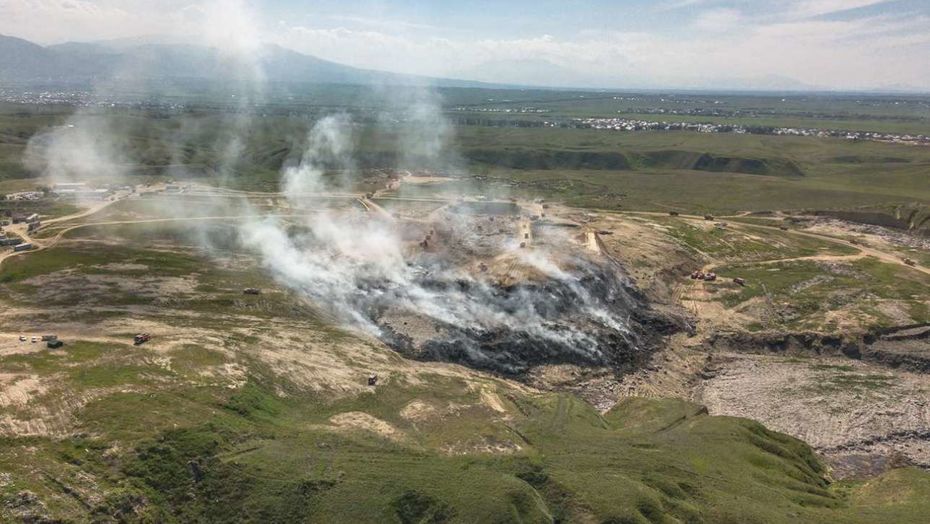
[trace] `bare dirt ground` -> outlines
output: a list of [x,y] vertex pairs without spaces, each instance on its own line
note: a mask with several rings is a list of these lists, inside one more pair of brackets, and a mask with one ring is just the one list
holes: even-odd
[[743,417],[758,420],[770,428],[799,438],[810,444],[828,459],[838,477],[871,473],[887,468],[895,459],[930,468],[930,376],[904,372],[845,358],[795,358],[787,356],[722,353],[714,355],[705,370],[706,378],[695,391],[695,400],[707,406],[711,414]]
[[[241,387],[252,365],[263,365],[302,388],[337,396],[367,394],[367,374],[377,371],[380,384],[421,384],[427,375],[457,378],[472,384],[483,406],[506,418],[507,406],[495,391],[516,388],[529,392],[535,388],[573,391],[605,411],[625,396],[689,398],[707,405],[712,414],[748,417],[813,444],[831,463],[837,477],[867,474],[904,462],[930,467],[930,375],[910,373],[845,358],[794,358],[789,356],[712,353],[705,348],[705,339],[718,330],[740,330],[766,313],[769,307],[760,297],[735,308],[725,308],[717,298],[715,285],[683,277],[695,267],[710,269],[721,262],[710,255],[683,248],[650,214],[589,213],[553,205],[543,211],[554,220],[565,219],[597,231],[604,254],[622,262],[634,282],[660,307],[692,316],[696,331],[672,336],[663,350],[656,352],[646,366],[620,376],[612,370],[549,365],[535,370],[525,385],[453,365],[405,360],[376,340],[359,333],[327,332],[291,321],[232,314],[223,316],[233,328],[210,327],[208,313],[137,306],[106,307],[130,315],[131,320],[102,316],[94,322],[63,320],[48,316],[48,311],[0,303],[0,357],[44,351],[44,344],[18,341],[20,332],[30,337],[53,332],[66,339],[128,345],[134,332],[150,332],[154,339],[143,348],[153,361],[170,368],[174,352],[201,345],[222,352],[230,361],[204,372],[201,379],[233,388]],[[0,434],[65,436],[77,430],[69,414],[111,390],[63,391],[55,378],[4,372],[0,374]],[[145,277],[134,279],[105,275],[74,275],[66,270],[34,279],[33,283],[51,298],[63,290],[118,289],[124,294],[178,294],[194,288],[198,282],[183,278]],[[842,224],[823,222],[795,234],[857,248],[860,254],[801,257],[825,263],[845,262],[869,255],[902,266],[900,245],[879,234],[851,243]],[[405,439],[402,431],[366,413],[349,412],[328,421],[335,431],[360,430],[392,439]],[[455,416],[462,406],[414,402],[400,410],[404,419],[421,422]],[[70,228],[94,225],[93,214],[106,206],[60,219],[58,235],[41,241],[40,248],[56,245]],[[89,304],[82,307],[57,307],[63,318],[77,310],[104,308],[107,304]],[[833,311],[844,330],[856,327],[858,320]],[[114,263],[98,269],[120,271],[143,269]],[[148,223],[159,219],[148,219],[100,222],[110,224]],[[36,401],[52,392],[60,399],[53,405]],[[713,228],[700,217],[681,217],[691,223]],[[368,204],[370,212],[384,216],[388,211]],[[488,451],[510,453],[489,442]],[[786,258],[759,262],[768,264],[801,258]],[[231,217],[203,217],[199,220],[227,220]],[[894,317],[894,304],[888,303],[886,313]],[[358,199],[362,196],[349,193],[338,198]],[[734,227],[752,235],[752,228]],[[461,451],[453,445],[448,453]]]

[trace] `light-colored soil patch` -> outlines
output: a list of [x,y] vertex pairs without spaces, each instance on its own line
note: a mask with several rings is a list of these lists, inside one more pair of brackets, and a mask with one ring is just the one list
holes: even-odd
[[47,386],[39,376],[35,375],[29,375],[0,373],[0,407],[21,407],[27,405],[33,397],[39,396],[43,394],[47,391]]
[[498,413],[506,413],[507,411],[500,397],[494,392],[488,389],[482,388],[480,396],[482,403]]
[[419,422],[431,419],[437,416],[439,411],[434,405],[418,400],[413,400],[401,409],[400,413],[399,413],[402,418],[415,422]]
[[512,441],[501,441],[485,439],[481,439],[477,441],[459,442],[445,445],[439,450],[448,455],[494,454],[495,455],[509,455],[514,454],[522,450],[522,446]]
[[387,422],[363,412],[346,412],[335,415],[329,419],[330,423],[340,430],[360,430],[370,432],[391,440],[397,441],[401,441],[405,440],[405,434]]
[[853,454],[883,458],[899,453],[915,464],[930,466],[930,376],[897,371],[844,358],[799,358],[765,355],[724,354],[716,356],[708,371],[708,378],[697,393],[696,400],[707,406],[711,414],[744,417],[760,421],[769,428],[789,434],[807,442],[843,467],[844,458]]
[[124,263],[110,263],[105,265],[93,266],[95,268],[107,271],[121,272],[132,271],[144,271],[149,270],[149,266],[144,264]]

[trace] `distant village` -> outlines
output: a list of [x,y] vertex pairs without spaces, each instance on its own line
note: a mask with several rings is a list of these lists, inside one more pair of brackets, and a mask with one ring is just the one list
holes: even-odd
[[[577,128],[633,132],[640,131],[689,131],[703,133],[719,133],[821,137],[840,138],[850,140],[865,140],[912,145],[930,145],[930,136],[922,134],[906,134],[809,128],[752,126],[728,124],[653,121],[624,118],[583,118],[573,119],[567,126]],[[545,127],[566,127],[566,122],[546,122]]]
[[35,201],[50,197],[57,197],[66,200],[80,200],[84,201],[93,200],[104,200],[111,195],[113,191],[122,188],[115,186],[93,187],[83,182],[77,182],[73,183],[58,183],[43,191],[27,191],[10,193],[5,196],[5,200],[10,201]]

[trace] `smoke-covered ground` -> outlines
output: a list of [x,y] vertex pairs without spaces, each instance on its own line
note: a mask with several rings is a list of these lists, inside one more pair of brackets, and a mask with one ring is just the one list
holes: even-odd
[[[297,223],[273,219],[252,220],[242,228],[244,244],[256,248],[266,266],[284,284],[306,294],[340,320],[371,333],[407,355],[425,359],[457,362],[506,373],[520,373],[535,365],[553,363],[624,366],[634,363],[653,345],[658,335],[674,329],[670,323],[652,312],[616,262],[603,254],[587,252],[585,233],[569,228],[548,228],[516,204],[494,205],[448,206],[419,221],[399,222],[375,211],[367,213],[322,210]],[[299,163],[284,169],[281,185],[292,209],[313,209],[320,193],[342,191],[351,186],[353,125],[343,116],[320,120],[306,140],[307,148]],[[326,166],[339,166],[341,177],[324,177]]]
[[[577,238],[579,231],[540,230],[530,219],[531,211],[517,209],[495,218],[484,212],[462,213],[450,207],[416,222],[398,222],[366,200],[369,213],[319,208],[321,194],[352,195],[358,188],[357,127],[351,116],[337,112],[315,121],[306,137],[293,137],[278,184],[290,211],[307,218],[268,218],[265,211],[250,206],[246,198],[205,204],[214,216],[249,215],[239,230],[243,246],[254,251],[281,283],[304,294],[342,323],[368,332],[408,355],[418,358],[460,362],[506,373],[519,373],[536,364],[568,362],[621,367],[636,361],[671,324],[652,312],[618,265],[608,257],[585,250],[590,239]],[[185,178],[185,168],[205,133],[216,153],[210,163],[219,185],[227,185],[227,176],[241,163],[266,87],[258,56],[263,48],[249,29],[247,5],[223,1],[205,22],[204,35],[225,54],[241,82],[228,87],[237,93],[235,110],[222,119],[221,129],[204,130],[193,120],[157,135],[158,153],[164,160],[167,176]],[[52,183],[81,181],[132,184],[137,160],[130,140],[140,131],[102,112],[78,112],[64,124],[36,136],[30,143],[29,162]],[[381,90],[385,110],[374,126],[392,139],[391,157],[398,164],[382,168],[457,172],[463,170],[452,144],[453,129],[442,115],[440,98],[428,88]],[[178,203],[164,205],[164,216],[183,217],[190,211]],[[146,78],[145,71],[122,71],[120,79]],[[209,249],[208,234],[192,233]],[[511,195],[492,195],[497,201]]]

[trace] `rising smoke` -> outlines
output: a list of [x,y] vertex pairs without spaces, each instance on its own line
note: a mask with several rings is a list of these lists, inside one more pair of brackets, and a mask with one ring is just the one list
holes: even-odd
[[[482,217],[449,209],[435,214],[427,222],[411,225],[374,213],[355,212],[323,206],[321,196],[356,191],[359,173],[356,131],[359,127],[348,114],[338,113],[319,118],[306,136],[296,139],[304,150],[280,170],[280,188],[290,209],[302,212],[302,218],[283,219],[263,216],[246,201],[209,203],[216,213],[248,215],[238,230],[244,247],[254,251],[280,283],[301,293],[342,322],[417,358],[455,361],[509,373],[519,373],[536,364],[564,362],[623,365],[637,359],[653,340],[652,327],[669,328],[650,311],[614,261],[587,256],[573,246],[569,233],[551,233],[556,241],[530,249],[522,249],[515,235],[482,235]],[[221,50],[227,65],[237,71],[233,117],[221,122],[214,149],[221,151],[215,170],[221,184],[227,183],[242,155],[256,116],[253,111],[265,100],[266,87],[260,65],[262,48],[245,4],[233,1],[214,3],[205,13],[205,36]],[[35,166],[54,181],[99,180],[123,184],[135,162],[126,132],[98,112],[78,111],[65,126],[35,138],[30,147]],[[438,93],[423,87],[412,89],[380,89],[387,110],[377,124],[394,136],[396,168],[457,172],[465,168],[453,148],[453,128],[442,115]],[[161,148],[171,164],[183,164],[202,130],[197,123],[184,120],[180,130],[161,136]],[[434,248],[422,249],[410,237],[411,228],[422,234],[429,229]],[[501,278],[496,266],[525,276],[509,281]],[[166,215],[183,216],[187,209],[165,207]],[[192,236],[209,248],[209,235],[202,231]],[[491,270],[474,268],[478,259],[486,261]]]
[[[256,219],[245,224],[241,232],[246,245],[255,247],[265,264],[281,283],[302,293],[346,323],[420,358],[451,360],[515,374],[534,364],[549,362],[577,362],[600,365],[622,363],[643,348],[647,338],[640,324],[644,319],[645,305],[616,265],[606,259],[599,262],[564,247],[572,244],[569,238],[556,239],[552,248],[523,249],[511,234],[483,244],[477,217],[450,211],[439,213],[432,232],[447,239],[444,248],[426,251],[412,247],[404,232],[405,225],[385,218],[323,208],[303,219],[297,228],[278,219]],[[351,188],[354,165],[351,134],[353,127],[345,114],[321,119],[309,134],[299,165],[283,169],[281,186],[292,209],[318,209],[319,195]],[[504,260],[535,275],[516,284],[504,286],[498,280],[483,276],[469,267],[468,253],[489,261]],[[443,165],[444,149],[434,144],[417,151],[417,156],[428,155],[427,165]],[[417,121],[428,110],[432,120],[439,117],[438,108],[424,109],[422,100],[410,121]],[[343,175],[335,181],[324,176],[328,166],[336,166]],[[416,341],[414,331],[431,331],[427,340]]]

